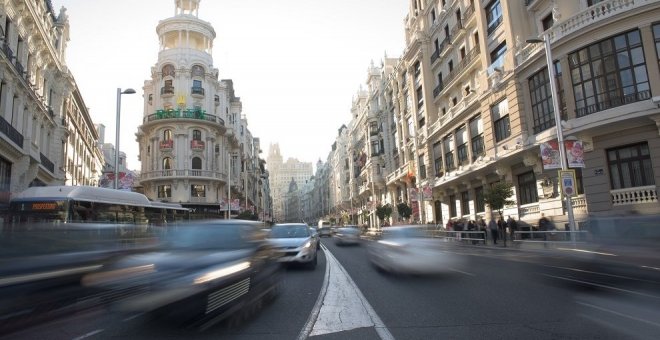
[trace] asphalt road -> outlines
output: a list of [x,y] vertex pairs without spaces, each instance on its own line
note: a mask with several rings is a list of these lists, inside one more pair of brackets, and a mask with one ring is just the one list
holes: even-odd
[[596,291],[558,283],[568,277],[566,264],[550,266],[548,254],[510,249],[498,249],[476,246],[458,246],[452,251],[467,260],[466,265],[448,274],[435,276],[398,276],[381,273],[369,263],[367,255],[369,240],[358,246],[337,247],[332,238],[323,238],[324,251],[320,252],[317,269],[289,268],[285,274],[282,293],[274,302],[265,306],[253,317],[238,327],[231,327],[226,323],[219,324],[203,332],[179,328],[151,319],[146,315],[120,315],[101,310],[60,320],[15,333],[1,339],[219,339],[407,339],[595,339],[652,338],[655,331],[660,330],[660,319],[653,319],[659,315],[660,294],[625,286],[609,287]]

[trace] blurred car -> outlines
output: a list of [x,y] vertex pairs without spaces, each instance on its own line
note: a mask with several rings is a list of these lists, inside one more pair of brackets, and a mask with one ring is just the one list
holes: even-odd
[[354,226],[346,226],[338,229],[335,235],[336,243],[338,245],[356,245],[360,244],[360,229]]
[[317,252],[319,248],[320,250],[320,238],[319,234],[316,229],[316,228],[310,226],[309,229],[313,239],[316,241]]
[[277,254],[267,241],[259,223],[235,220],[210,220],[192,222],[168,229],[161,247],[155,251],[132,256],[125,256],[95,272],[85,276],[82,281],[86,286],[99,287],[119,293],[126,291],[137,292],[133,296],[113,303],[114,309],[123,312],[148,312],[160,317],[203,329],[218,321],[253,310],[251,307],[266,299],[275,298],[282,267],[277,260]]
[[26,224],[4,225],[0,233],[0,335],[91,308],[99,307],[115,297],[97,289],[81,285],[81,279],[87,274],[95,271],[117,258],[126,255],[147,251],[155,245],[156,239],[152,229],[146,226],[84,223],[45,224]]
[[318,244],[312,235],[307,225],[302,223],[291,223],[287,224],[276,224],[272,226],[271,231],[268,237],[269,242],[281,253],[280,261],[286,263],[295,263],[304,264],[313,269],[317,266],[317,249]]
[[331,237],[333,236],[333,232],[331,227],[329,226],[322,226],[324,227],[320,227],[318,231],[319,237]]
[[404,274],[434,274],[455,271],[464,264],[463,258],[450,251],[448,244],[437,238],[431,238],[427,236],[425,228],[416,226],[397,226],[384,229],[380,240],[370,243],[369,250],[369,257],[372,264],[382,271]]

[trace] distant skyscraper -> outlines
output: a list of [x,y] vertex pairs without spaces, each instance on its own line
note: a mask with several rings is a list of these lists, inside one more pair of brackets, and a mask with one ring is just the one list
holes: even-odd
[[270,146],[266,164],[270,175],[271,183],[271,190],[273,201],[273,214],[276,221],[284,221],[286,217],[285,213],[286,197],[290,183],[294,180],[299,186],[307,182],[312,177],[313,171],[312,162],[302,162],[294,158],[290,158],[284,163],[278,144],[271,144]]

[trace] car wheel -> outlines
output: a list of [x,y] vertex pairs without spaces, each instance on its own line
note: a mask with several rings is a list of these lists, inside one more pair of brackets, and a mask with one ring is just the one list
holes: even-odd
[[317,259],[318,257],[315,253],[314,258],[314,259],[308,263],[308,268],[312,270],[314,270],[316,268],[318,260],[317,262]]

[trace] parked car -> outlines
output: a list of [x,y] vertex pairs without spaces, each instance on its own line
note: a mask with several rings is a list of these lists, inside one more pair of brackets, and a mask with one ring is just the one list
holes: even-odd
[[235,220],[212,220],[191,222],[168,230],[161,247],[154,251],[137,255],[123,257],[94,273],[87,274],[82,280],[83,285],[102,288],[116,292],[130,291],[141,293],[112,303],[115,310],[127,312],[148,312],[167,320],[204,329],[219,321],[235,315],[243,316],[261,301],[276,297],[281,271],[281,266],[277,259],[278,254],[266,240],[259,223]]
[[306,265],[313,270],[317,264],[317,250],[318,244],[314,239],[307,225],[302,223],[290,223],[288,224],[276,224],[272,226],[268,239],[273,246],[278,250],[281,256],[280,261],[286,263],[296,263]]
[[360,230],[356,227],[351,226],[347,226],[338,229],[336,235],[335,233],[336,244],[341,246],[342,245],[356,245],[360,244]]
[[382,271],[393,273],[408,274],[431,274],[455,271],[464,265],[463,258],[448,250],[448,244],[440,239],[427,237],[425,227],[413,226],[385,227],[380,240],[370,243],[369,252],[369,258],[373,265]]

